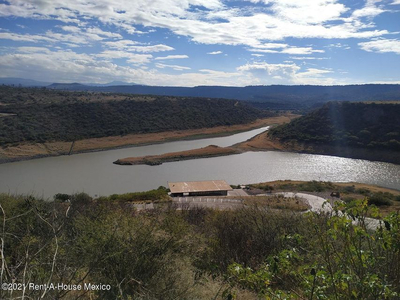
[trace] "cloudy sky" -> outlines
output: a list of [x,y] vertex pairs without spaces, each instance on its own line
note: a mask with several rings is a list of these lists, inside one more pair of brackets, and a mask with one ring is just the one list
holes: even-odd
[[283,84],[313,84],[400,83],[400,0],[246,0],[242,1],[224,0],[66,0],[0,0],[0,77],[18,77],[53,82],[103,83],[117,81],[151,85],[185,86],[208,85],[228,85],[233,86]]

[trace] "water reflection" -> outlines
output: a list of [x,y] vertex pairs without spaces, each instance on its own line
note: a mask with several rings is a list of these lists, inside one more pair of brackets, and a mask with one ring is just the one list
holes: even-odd
[[159,166],[148,166],[144,165],[130,166],[118,166],[111,163],[117,159],[123,157],[155,154],[192,149],[213,144],[221,146],[227,146],[247,139],[265,130],[265,128],[227,137],[189,141],[183,141],[154,145],[67,156],[47,158],[0,165],[0,192],[27,193],[48,197],[52,197],[56,193],[70,193],[83,191],[93,195],[105,195],[135,191],[140,191],[156,188],[161,185],[167,185],[168,181],[224,179],[231,184],[252,183],[282,179],[303,180],[318,180],[338,182],[347,182],[352,181],[378,185],[386,187],[400,189],[400,166],[386,163],[319,155],[276,152],[249,152],[241,154],[221,157],[166,163]]

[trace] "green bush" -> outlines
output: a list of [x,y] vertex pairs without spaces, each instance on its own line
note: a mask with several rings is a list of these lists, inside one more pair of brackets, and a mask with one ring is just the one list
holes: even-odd
[[374,194],[368,197],[368,204],[370,205],[383,206],[387,206],[391,205],[391,200],[393,197],[393,195],[388,193],[387,193],[377,192],[379,193],[374,193]]
[[168,193],[168,189],[164,187],[160,187],[158,188],[159,189],[142,192],[137,192],[122,194],[114,194],[109,196],[108,199],[112,201],[121,201],[125,202],[132,201],[140,201],[149,200],[153,201],[160,200],[168,200],[169,198]]

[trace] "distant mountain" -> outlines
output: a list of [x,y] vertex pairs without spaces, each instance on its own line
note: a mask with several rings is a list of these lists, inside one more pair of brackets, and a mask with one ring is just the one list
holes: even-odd
[[131,94],[156,95],[163,96],[175,96],[234,99],[248,101],[254,106],[261,109],[288,110],[309,110],[317,107],[321,107],[324,103],[331,101],[377,101],[400,100],[400,85],[396,84],[375,84],[334,86],[292,85],[251,86],[241,87],[211,86],[181,87],[161,86],[152,86],[133,84],[120,81],[114,81],[104,84],[56,83],[51,84],[18,78],[0,78],[0,84],[10,84],[26,86],[46,86],[51,89],[75,91],[92,91]]
[[121,86],[138,85],[135,83],[129,83],[121,81],[114,81],[107,83],[103,84],[93,83],[87,84],[85,85],[92,86],[104,87],[113,86]]
[[53,83],[49,85],[48,84],[47,88],[52,89],[62,90],[79,91],[83,91],[90,90],[92,87],[78,83]]
[[98,86],[76,85],[63,86],[50,86],[51,88],[60,89],[90,91],[137,94],[163,95],[174,96],[220,98],[243,100],[261,103],[263,107],[268,108],[278,109],[283,106],[287,109],[306,108],[313,108],[315,105],[320,106],[324,103],[331,101],[373,101],[400,100],[400,85],[378,84],[355,85],[339,86],[313,86],[309,85],[301,86],[287,86],[283,85],[261,86],[232,87],[216,86],[176,87],[135,85],[117,86]]
[[44,82],[28,79],[20,78],[6,77],[4,78],[0,78],[0,84],[9,85],[28,87],[32,87],[41,86],[39,87],[54,85],[52,88],[63,89],[63,85],[67,85],[68,88],[71,89],[71,85],[80,85],[75,87],[76,88],[83,88],[83,86],[96,87],[120,86],[137,85],[134,83],[129,83],[121,81],[114,81],[107,83],[103,84],[93,83],[84,84],[76,83],[58,83]]
[[7,78],[0,78],[0,85],[10,85],[28,87],[41,87],[50,85],[52,83],[47,82],[43,82],[29,79],[17,78],[5,77]]

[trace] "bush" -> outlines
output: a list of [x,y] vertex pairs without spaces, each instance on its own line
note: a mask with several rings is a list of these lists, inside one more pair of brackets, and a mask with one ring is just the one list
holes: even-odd
[[108,199],[112,201],[121,201],[125,202],[132,201],[137,201],[152,200],[150,201],[164,200],[164,201],[169,199],[168,193],[168,189],[162,186],[159,187],[159,188],[155,190],[155,189],[148,191],[142,192],[138,192],[122,194],[114,194],[109,196]]
[[54,200],[58,200],[63,202],[67,201],[71,199],[71,195],[59,193],[58,193],[54,195],[53,198]]
[[[387,206],[391,205],[391,201],[390,199],[391,197],[387,195],[389,193],[385,193],[379,192],[368,197],[368,204],[370,205],[383,206]],[[390,193],[389,195],[391,195]]]

